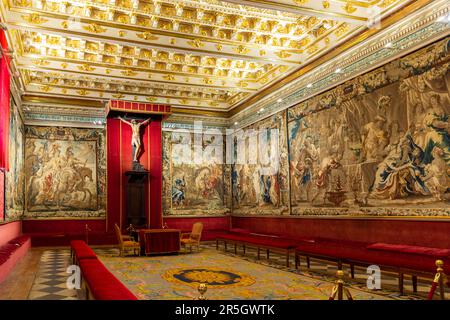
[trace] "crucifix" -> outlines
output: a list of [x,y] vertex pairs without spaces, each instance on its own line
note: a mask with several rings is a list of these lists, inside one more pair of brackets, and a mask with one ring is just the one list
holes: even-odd
[[141,144],[141,136],[140,131],[141,127],[146,125],[151,119],[151,118],[141,122],[136,121],[138,120],[133,119],[130,121],[125,120],[121,117],[119,117],[120,120],[130,126],[132,130],[132,136],[131,143],[133,150],[134,148],[133,161],[135,163],[139,163],[138,158],[139,160],[140,153],[142,149]]

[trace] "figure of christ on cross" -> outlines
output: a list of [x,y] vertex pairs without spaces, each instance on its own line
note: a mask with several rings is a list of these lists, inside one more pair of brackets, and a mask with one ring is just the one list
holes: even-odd
[[130,121],[125,120],[121,117],[119,117],[120,120],[130,126],[132,130],[132,135],[131,146],[135,148],[134,153],[133,160],[134,162],[138,162],[138,158],[140,154],[142,148],[141,147],[141,140],[140,129],[141,127],[146,125],[151,119],[150,118],[142,122],[138,122],[137,120],[133,119]]

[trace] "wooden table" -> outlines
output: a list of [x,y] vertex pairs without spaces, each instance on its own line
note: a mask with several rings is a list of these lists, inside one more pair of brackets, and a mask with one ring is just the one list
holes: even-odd
[[181,230],[177,229],[141,229],[138,231],[139,237],[139,241],[141,245],[141,251],[146,255],[153,254],[174,253],[178,253],[180,250],[180,242]]

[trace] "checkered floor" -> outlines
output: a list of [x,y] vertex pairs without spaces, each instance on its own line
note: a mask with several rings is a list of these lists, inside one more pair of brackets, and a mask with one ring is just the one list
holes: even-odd
[[70,250],[65,249],[55,250],[46,250],[41,257],[40,262],[39,269],[29,295],[27,299],[34,300],[78,300],[77,290],[69,290],[67,287],[66,282],[70,274],[66,273],[66,269],[70,264]]
[[[28,298],[32,300],[71,300],[84,299],[83,290],[69,290],[66,283],[70,274],[65,272],[70,264],[70,249],[50,249],[43,252],[41,259],[38,273],[36,277]],[[244,256],[242,250],[238,249],[237,255],[234,254],[234,248],[230,247],[226,253],[223,249],[222,245],[217,252],[223,254],[239,257],[248,261],[254,262],[318,279],[330,281],[334,281],[337,268],[336,264],[319,260],[311,259],[311,268],[307,270],[304,258],[299,270],[294,269],[294,257],[291,258],[291,265],[289,269],[285,265],[285,256],[271,253],[268,261],[265,256],[261,253],[261,259],[257,261],[257,251],[248,247]],[[408,300],[425,299],[431,284],[431,279],[418,279],[418,292],[413,294],[411,279],[405,276],[404,285],[404,295],[400,295],[398,291],[398,280],[397,275],[382,271],[381,284],[383,290],[378,290],[377,294],[382,294],[394,299]],[[359,289],[368,290],[366,286],[367,275],[365,268],[355,267],[355,279],[350,278],[350,271],[348,267],[344,265],[345,279],[346,284]],[[101,256],[119,256],[119,251],[114,248],[94,248],[95,252]],[[201,249],[206,248],[215,249],[215,243],[203,243]],[[446,289],[447,298],[450,298],[450,291]],[[435,295],[435,299],[439,298]]]

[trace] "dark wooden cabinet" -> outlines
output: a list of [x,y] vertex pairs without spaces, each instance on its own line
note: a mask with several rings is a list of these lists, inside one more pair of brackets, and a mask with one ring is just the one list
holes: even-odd
[[142,227],[147,225],[145,208],[146,196],[146,188],[148,177],[148,171],[127,171],[125,174],[127,178],[126,191],[126,217],[127,225],[131,224],[136,227]]

